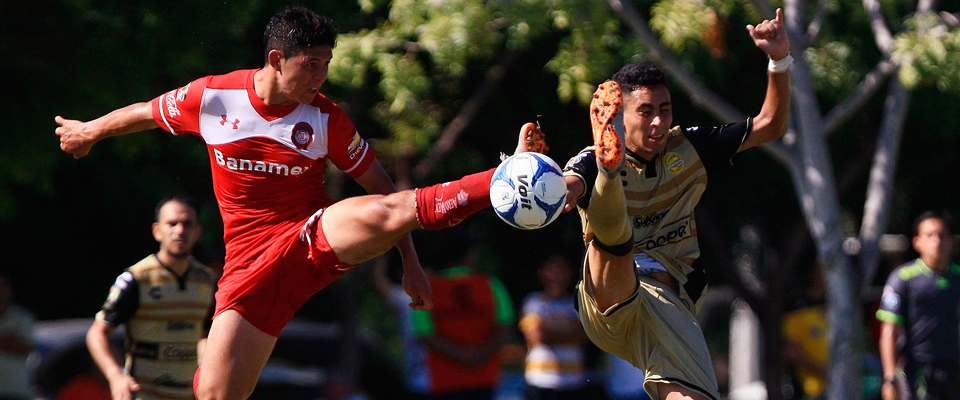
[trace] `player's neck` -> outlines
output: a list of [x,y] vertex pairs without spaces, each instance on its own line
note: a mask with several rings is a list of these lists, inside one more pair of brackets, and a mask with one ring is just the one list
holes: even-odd
[[182,257],[176,257],[162,250],[156,253],[156,256],[159,262],[165,267],[178,275],[183,275],[189,267],[190,263],[189,256],[181,258]]
[[927,267],[933,270],[938,272],[942,272],[946,270],[949,260],[935,257],[921,257],[921,259]]
[[279,88],[278,82],[276,78],[277,71],[272,67],[268,65],[254,73],[254,90],[256,94],[265,104],[273,106],[289,106],[297,103],[296,100],[282,94]]

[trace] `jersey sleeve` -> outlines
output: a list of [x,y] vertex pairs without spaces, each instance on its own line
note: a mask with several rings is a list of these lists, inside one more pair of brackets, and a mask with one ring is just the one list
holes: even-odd
[[151,104],[154,120],[164,130],[175,135],[186,133],[190,134],[199,135],[200,108],[204,90],[210,77],[208,76],[196,80],[182,87],[167,92],[152,100]]
[[592,147],[588,147],[570,159],[564,166],[563,171],[563,176],[574,176],[581,180],[584,185],[585,189],[581,195],[577,200],[577,204],[582,208],[586,209],[589,202],[589,196],[592,192],[598,172],[598,168],[595,159],[596,155]]
[[906,286],[905,281],[900,277],[899,269],[891,273],[884,287],[879,307],[876,314],[876,318],[881,321],[897,324],[903,324],[904,321],[902,307],[902,300]]
[[729,164],[740,148],[749,136],[752,130],[752,119],[749,118],[743,121],[715,127],[693,127],[683,129],[684,134],[692,143],[708,171]]
[[139,286],[133,274],[127,271],[118,277],[112,286],[106,300],[97,314],[96,319],[114,327],[127,322],[137,310],[139,306]]
[[335,166],[350,177],[355,179],[363,174],[375,159],[375,154],[369,143],[359,135],[353,123],[339,107],[334,107],[328,121],[328,157]]

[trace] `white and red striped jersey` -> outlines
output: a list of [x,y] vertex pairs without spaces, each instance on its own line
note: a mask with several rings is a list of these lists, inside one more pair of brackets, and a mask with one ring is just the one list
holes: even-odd
[[256,70],[240,70],[223,75],[202,77],[178,89],[167,92],[152,100],[153,116],[162,129],[174,134],[192,134],[201,137],[207,144],[214,188],[224,225],[227,267],[247,264],[270,245],[272,236],[298,227],[317,210],[332,203],[327,196],[324,180],[328,160],[353,179],[363,174],[375,158],[375,154],[340,107],[319,93],[312,103],[287,106],[274,106],[264,103],[255,92],[253,81]]

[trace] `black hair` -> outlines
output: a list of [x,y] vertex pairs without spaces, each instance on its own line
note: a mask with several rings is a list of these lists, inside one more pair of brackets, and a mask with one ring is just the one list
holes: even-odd
[[189,207],[194,210],[194,212],[199,218],[199,204],[197,200],[188,195],[180,193],[171,194],[164,197],[156,204],[154,215],[154,222],[159,222],[159,217],[161,209],[165,204],[171,201],[176,201]]
[[640,64],[630,64],[621,68],[612,78],[621,88],[623,92],[631,92],[636,90],[641,87],[645,87],[649,88],[662,85],[668,88],[666,76],[660,69],[655,66]]
[[266,27],[264,34],[264,56],[266,60],[270,51],[275,49],[280,51],[284,58],[288,58],[309,47],[327,45],[333,47],[336,42],[337,31],[331,19],[317,14],[303,6],[287,6],[271,18]]
[[928,219],[937,219],[941,221],[946,229],[946,234],[950,236],[953,232],[953,219],[949,212],[945,210],[930,210],[922,213],[914,220],[913,231],[914,236],[919,235],[919,227],[921,223]]

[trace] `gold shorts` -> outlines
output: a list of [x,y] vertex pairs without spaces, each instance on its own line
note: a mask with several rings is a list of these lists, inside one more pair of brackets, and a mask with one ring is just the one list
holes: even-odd
[[599,310],[593,295],[593,288],[589,283],[588,268],[584,268],[584,277],[578,285],[578,315],[588,336],[599,348],[622,358],[645,372],[644,390],[654,399],[659,398],[656,383],[674,383],[696,391],[712,399],[719,399],[718,385],[707,346],[700,327],[695,317],[683,304],[675,293],[664,284],[644,275],[638,275],[639,289],[629,298],[603,311]]

